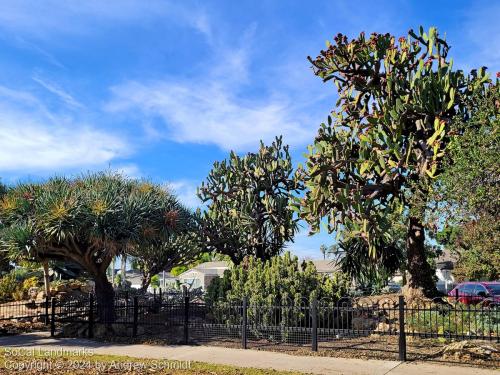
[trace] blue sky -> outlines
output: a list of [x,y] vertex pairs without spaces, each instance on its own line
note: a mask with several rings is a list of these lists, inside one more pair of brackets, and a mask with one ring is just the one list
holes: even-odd
[[[198,203],[195,196],[196,187],[206,176],[214,161],[224,159],[232,148],[241,153],[257,150],[260,138],[268,142],[281,133],[290,147],[297,163],[336,100],[333,86],[324,84],[312,74],[306,56],[316,54],[338,31],[353,37],[363,31],[391,32],[397,36],[405,35],[409,28],[436,26],[446,34],[456,66],[466,69],[484,65],[492,72],[500,71],[500,1],[291,1],[131,1],[43,1],[3,0],[0,9],[0,177],[7,183],[30,179],[36,180],[55,174],[74,174],[90,170],[117,169],[133,177],[147,177],[159,183],[169,183],[188,206],[195,207]],[[301,257],[320,257],[319,245],[334,243],[333,236],[324,233],[308,238],[306,228],[288,248]]]

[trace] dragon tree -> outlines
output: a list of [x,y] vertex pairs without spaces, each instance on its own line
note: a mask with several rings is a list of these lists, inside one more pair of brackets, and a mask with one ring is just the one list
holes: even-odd
[[81,265],[95,281],[96,300],[101,321],[109,323],[114,320],[114,290],[106,275],[106,271],[114,256],[127,253],[139,245],[165,239],[173,233],[189,214],[167,190],[146,181],[131,180],[117,174],[103,173],[95,173],[72,179],[56,177],[42,183],[21,184],[8,190],[0,202],[0,219],[5,227],[1,240],[1,247],[11,253],[17,253],[28,259],[71,260]]
[[408,284],[410,288],[421,289],[427,296],[435,293],[434,271],[428,263],[424,249],[426,230],[426,208],[434,180],[443,170],[443,159],[449,139],[451,122],[459,118],[466,122],[471,114],[467,104],[475,93],[482,91],[489,80],[484,68],[473,71],[467,75],[453,67],[453,60],[448,58],[449,45],[432,26],[426,33],[421,27],[419,32],[409,31],[407,36],[398,39],[390,34],[361,34],[352,41],[340,33],[315,59],[309,57],[315,74],[325,82],[333,82],[338,92],[336,106],[329,116],[326,124],[322,124],[308,153],[305,168],[299,168],[298,178],[304,181],[308,191],[298,202],[297,207],[314,232],[318,231],[321,223],[325,222],[330,232],[337,231],[343,240],[361,239],[366,252],[375,259],[379,250],[390,248],[395,240],[391,235],[391,218],[398,214],[406,223],[406,245]]

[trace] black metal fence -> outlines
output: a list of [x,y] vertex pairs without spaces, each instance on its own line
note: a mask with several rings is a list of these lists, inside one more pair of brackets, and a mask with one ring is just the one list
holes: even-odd
[[401,360],[406,360],[410,338],[445,340],[485,340],[495,343],[500,343],[500,309],[491,301],[485,300],[477,304],[465,304],[454,298],[443,298],[432,300],[405,300],[403,296],[396,298],[376,297],[342,298],[338,301],[282,301],[270,303],[245,299],[239,301],[206,303],[199,299],[179,294],[167,295],[160,293],[152,295],[133,295],[126,293],[117,295],[114,302],[114,319],[105,323],[99,319],[99,306],[92,295],[70,301],[46,300],[32,303],[29,307],[20,303],[5,304],[0,306],[0,321],[25,317],[36,317],[49,325],[53,336],[60,329],[65,336],[100,336],[103,330],[112,326],[114,336],[135,337],[142,336],[162,339],[171,344],[190,343],[207,343],[246,348],[264,347],[309,350],[337,350],[349,348],[356,350],[377,350],[389,352]]

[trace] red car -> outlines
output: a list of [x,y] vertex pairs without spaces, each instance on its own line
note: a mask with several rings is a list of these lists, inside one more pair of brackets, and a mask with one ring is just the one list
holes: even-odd
[[458,285],[447,294],[450,301],[458,301],[464,304],[477,304],[482,302],[486,305],[493,306],[500,306],[500,282],[465,282]]

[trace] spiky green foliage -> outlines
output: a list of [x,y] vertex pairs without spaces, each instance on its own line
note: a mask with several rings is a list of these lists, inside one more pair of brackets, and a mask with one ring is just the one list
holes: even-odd
[[281,138],[277,138],[269,147],[262,143],[258,153],[249,153],[242,158],[232,151],[228,160],[216,162],[207,179],[197,191],[201,200],[209,206],[203,214],[203,232],[207,242],[207,249],[230,256],[234,263],[239,263],[246,256],[252,255],[262,259],[267,259],[281,252],[288,241],[292,241],[297,229],[297,219],[289,208],[292,194],[300,188],[293,178],[293,169],[288,147],[283,145]]
[[448,59],[448,45],[433,27],[426,34],[421,27],[418,34],[410,30],[407,37],[401,37],[398,42],[393,35],[373,33],[369,38],[362,34],[350,42],[346,36],[339,34],[331,45],[315,59],[310,59],[316,74],[325,82],[332,81],[338,90],[337,106],[328,118],[327,124],[322,124],[313,145],[309,147],[305,171],[300,175],[309,190],[299,204],[302,217],[311,224],[313,232],[319,230],[321,219],[326,217],[329,231],[338,231],[344,241],[360,237],[365,243],[370,256],[376,258],[376,252],[394,241],[390,234],[391,218],[395,213],[406,214],[408,227],[407,240],[408,270],[410,274],[410,286],[416,288],[422,287],[429,295],[435,292],[433,272],[424,256],[424,242],[425,238],[424,217],[430,187],[442,170],[442,161],[449,138],[448,133],[452,120],[459,116],[465,121],[471,116],[467,104],[474,92],[481,91],[488,79],[483,68],[466,77],[462,71],[454,69],[452,61]]
[[137,246],[152,241],[163,240],[175,231],[182,217],[187,215],[174,196],[163,188],[145,181],[131,180],[117,174],[105,173],[95,173],[72,179],[56,177],[42,183],[21,184],[9,190],[0,202],[0,219],[6,227],[1,239],[1,246],[15,258],[42,260],[71,260],[81,265],[95,280],[97,298],[104,310],[108,309],[106,319],[112,319],[109,309],[112,305],[113,290],[106,277],[106,270],[113,257]]
[[[0,248],[0,276],[6,273],[10,270],[9,257],[8,253]],[[7,189],[5,185],[0,182],[0,200],[7,191]],[[0,221],[0,237],[1,239],[3,228],[4,228],[4,224]]]
[[252,257],[245,258],[243,263],[225,272],[224,277],[213,281],[207,289],[207,298],[210,302],[240,300],[246,296],[251,304],[257,304],[296,303],[301,304],[304,300],[323,299],[335,301],[346,294],[350,283],[348,277],[340,271],[331,277],[317,273],[315,266],[312,262],[306,262],[299,264],[298,258],[287,252],[282,256],[277,256],[265,261]]
[[129,252],[134,258],[138,268],[142,273],[142,289],[146,290],[151,282],[153,276],[163,271],[170,271],[175,267],[182,267],[193,262],[200,254],[202,247],[200,240],[198,226],[186,210],[185,216],[182,223],[182,227],[178,226],[177,231],[168,236],[168,238],[157,241],[151,241],[135,247]]

